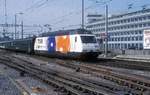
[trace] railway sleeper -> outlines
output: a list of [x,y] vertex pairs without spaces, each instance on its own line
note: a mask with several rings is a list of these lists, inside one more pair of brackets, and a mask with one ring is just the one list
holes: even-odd
[[[115,79],[115,80],[112,81],[116,82],[120,83],[118,84],[124,84],[122,85],[128,86],[130,83],[123,81],[118,80],[120,81],[118,82],[119,81]],[[104,79],[108,79],[109,81],[109,78],[107,76],[103,76]],[[106,73],[105,71],[105,74],[110,74],[110,72],[108,73],[109,72]],[[87,71],[84,72],[90,73],[90,71],[87,72]],[[135,87],[133,86],[131,85],[131,88]],[[111,78],[110,78],[111,81],[113,79]],[[133,82],[136,82],[134,79]],[[84,71],[83,69],[82,71]],[[102,77],[101,75],[100,77]],[[138,86],[134,86],[136,87]],[[104,73],[104,72],[103,71],[103,73]],[[98,75],[97,74],[97,76],[98,76]]]
[[[110,80],[117,83],[121,85],[128,86],[129,88],[129,84],[131,83],[129,83],[124,80],[124,81],[121,79],[120,78],[118,82],[118,79],[110,77],[112,78],[109,77],[111,76],[107,77],[109,76],[96,75],[97,76],[104,78],[102,79]],[[131,89],[135,88],[133,89],[138,90],[140,90],[136,88],[137,86],[136,84],[135,86],[131,86]]]
[[[107,71],[103,69],[105,68],[100,67],[100,68],[94,67],[90,67],[86,65],[85,66],[85,67],[82,68],[86,68],[96,72],[106,73],[105,74],[117,77],[119,76],[119,78],[128,80],[133,82],[137,82],[136,81],[134,77],[133,78],[130,76],[126,77],[128,76],[124,76],[114,72],[111,70]],[[150,84],[150,83],[145,82],[143,81],[144,84]],[[99,69],[103,68],[102,69],[102,70]],[[95,68],[96,70],[93,69]],[[106,67],[106,69],[107,69],[107,68]],[[141,80],[141,82],[142,82],[142,81]],[[83,66],[84,66],[84,65],[83,65]]]
[[112,81],[112,78],[111,79]]
[[[25,71],[31,74],[32,73],[33,75],[37,75],[36,76],[43,80],[43,76],[41,77],[40,75],[40,78],[38,73],[38,76],[37,73],[33,74],[35,73],[30,72],[28,71],[30,70],[27,70]],[[9,66],[13,66],[12,67],[21,69],[26,70],[23,68],[21,68],[13,64],[14,65],[10,64],[12,65],[9,64]],[[78,95],[80,95],[79,93]],[[45,79],[44,78],[44,80],[45,80]],[[56,86],[57,88],[57,85]]]

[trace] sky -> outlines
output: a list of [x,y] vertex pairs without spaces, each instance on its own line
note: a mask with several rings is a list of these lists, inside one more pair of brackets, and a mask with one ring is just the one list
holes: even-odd
[[[26,25],[33,25],[31,24],[41,25],[50,24],[52,28],[52,30],[58,30],[63,28],[67,28],[80,27],[81,21],[81,0],[6,0],[7,3],[7,22],[10,23],[14,23],[14,15],[17,14],[17,19],[17,23],[20,23],[22,19]],[[110,0],[85,0],[85,18],[86,20],[86,15],[91,13],[93,14],[95,13],[100,14],[104,14],[105,12],[105,5],[100,2],[107,2],[109,9],[109,15],[114,14],[122,13],[127,12],[135,11],[143,8],[140,7],[146,4],[149,9],[150,7],[150,0],[113,0],[109,2],[108,1]],[[5,0],[0,0],[0,21],[1,23],[5,23],[4,8],[5,3],[4,2]],[[128,9],[128,5],[130,4],[134,4],[132,5],[132,9]],[[18,14],[20,12],[24,13],[23,14],[23,15]],[[96,4],[96,1],[100,1],[98,2]]]

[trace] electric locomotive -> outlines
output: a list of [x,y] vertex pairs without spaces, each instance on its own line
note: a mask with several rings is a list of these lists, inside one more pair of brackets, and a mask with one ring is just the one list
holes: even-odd
[[95,58],[99,55],[100,51],[99,48],[99,44],[97,42],[95,35],[90,32],[90,31],[83,29],[75,29],[71,30],[64,30],[52,32],[42,34],[41,36],[36,38],[35,41],[34,48],[34,52],[37,54],[48,54],[50,56],[64,57],[75,58],[83,59],[90,58]]

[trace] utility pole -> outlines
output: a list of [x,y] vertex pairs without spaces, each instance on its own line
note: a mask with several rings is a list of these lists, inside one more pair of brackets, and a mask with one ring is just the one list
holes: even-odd
[[108,5],[106,3],[105,9],[105,13],[106,11],[105,16],[105,31],[106,35],[105,42],[105,57],[107,57],[108,45]]
[[4,6],[5,5],[4,11],[5,13],[5,26],[3,28],[3,32],[4,38],[6,36],[7,28],[7,1],[5,0],[4,4],[5,2]]
[[5,0],[5,24],[7,24],[7,1]]
[[[23,13],[21,12],[17,13],[15,13],[14,17],[15,15],[15,39],[17,39],[17,26],[18,28],[17,23],[17,16],[18,14],[23,15]],[[22,23],[23,21],[22,19],[21,26],[22,28]]]
[[16,39],[17,27],[17,14],[15,14],[15,39]]
[[82,0],[82,29],[84,29],[84,0]]
[[23,28],[23,19],[21,22],[21,30],[22,40],[23,38],[24,33]]

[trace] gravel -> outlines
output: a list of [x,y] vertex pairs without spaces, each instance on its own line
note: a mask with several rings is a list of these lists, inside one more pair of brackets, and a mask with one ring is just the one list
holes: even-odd
[[28,88],[29,88],[28,90],[24,88],[24,89],[28,91],[29,90],[30,95],[61,95],[61,92],[56,91],[54,90],[56,89],[51,86],[38,79],[37,79],[34,77],[30,75],[26,74],[24,75],[26,76],[22,77],[20,75],[20,71],[18,71],[5,65],[0,63],[0,95],[22,95],[21,89],[18,89],[13,83],[11,80],[13,80],[15,84],[19,84],[19,85],[16,85],[20,87],[20,88],[24,86],[21,83],[20,85],[18,81],[19,80]]
[[0,94],[3,95],[21,95],[22,94],[20,90],[15,86],[17,85],[14,85],[10,79],[6,76],[2,74],[0,74]]

